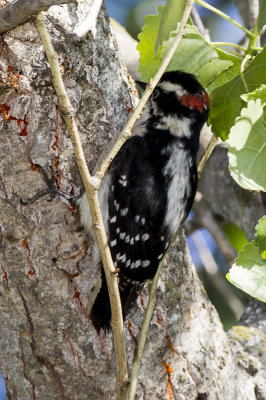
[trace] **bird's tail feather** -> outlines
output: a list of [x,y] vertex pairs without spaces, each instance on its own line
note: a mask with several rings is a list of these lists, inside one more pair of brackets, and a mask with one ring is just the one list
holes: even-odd
[[[102,284],[100,289],[91,308],[90,313],[90,318],[94,327],[97,331],[99,335],[101,329],[106,332],[110,330],[111,324],[111,309],[108,290],[107,284],[104,272],[103,267],[101,267],[102,280]],[[135,303],[138,296],[143,286],[143,285],[134,286],[130,285],[128,286],[124,286],[123,290],[120,291],[121,303],[123,315],[123,320]]]

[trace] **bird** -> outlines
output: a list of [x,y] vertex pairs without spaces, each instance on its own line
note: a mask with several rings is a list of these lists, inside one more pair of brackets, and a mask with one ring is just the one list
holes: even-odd
[[[122,146],[110,165],[99,189],[99,200],[113,262],[118,271],[118,283],[124,320],[134,305],[145,283],[153,278],[163,257],[178,229],[186,218],[192,206],[197,187],[197,165],[196,161],[201,130],[208,117],[209,103],[209,96],[193,74],[181,71],[169,71],[164,73],[151,95],[139,119],[135,124],[132,135]],[[102,265],[101,267],[101,285],[90,311],[90,318],[96,331],[109,331],[111,322],[111,311],[107,285]],[[85,229],[93,235],[92,223],[89,204],[85,193],[79,200],[80,220]]]

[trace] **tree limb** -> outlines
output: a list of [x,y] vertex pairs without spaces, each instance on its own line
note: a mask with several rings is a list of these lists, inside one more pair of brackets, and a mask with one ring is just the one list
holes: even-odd
[[74,149],[76,160],[88,198],[92,215],[93,225],[103,264],[106,276],[112,313],[112,324],[117,362],[117,371],[118,399],[125,399],[125,392],[127,377],[127,366],[123,330],[123,321],[121,305],[117,279],[117,274],[113,264],[101,213],[97,192],[99,188],[99,182],[96,178],[91,176],[88,169],[80,140],[78,130],[74,119],[73,110],[65,88],[61,74],[57,55],[54,50],[41,12],[36,16],[36,26],[50,65],[54,87],[56,91],[61,112],[67,126]]
[[59,5],[73,2],[76,0],[40,0],[36,1],[28,0],[17,0],[8,4],[0,10],[0,33],[8,31],[15,28],[19,25],[26,22],[31,16],[41,11],[47,10],[50,6],[55,5]]

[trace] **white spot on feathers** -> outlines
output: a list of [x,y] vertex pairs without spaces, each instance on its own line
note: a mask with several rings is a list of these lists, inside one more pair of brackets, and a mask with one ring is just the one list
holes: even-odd
[[150,260],[145,260],[143,261],[142,262],[142,266],[145,267],[149,266],[150,264]]
[[128,208],[124,208],[123,210],[122,208],[120,212],[121,216],[125,216],[128,212]]
[[142,235],[142,241],[145,241],[149,239],[150,235],[147,233],[146,233]]
[[135,217],[135,222],[138,222],[140,218],[139,214],[138,216],[137,214]]

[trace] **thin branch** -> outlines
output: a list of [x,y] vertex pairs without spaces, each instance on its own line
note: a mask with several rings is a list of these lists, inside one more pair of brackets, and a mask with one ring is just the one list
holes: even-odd
[[[137,384],[139,373],[141,360],[143,355],[145,345],[149,326],[156,303],[156,294],[158,281],[163,265],[163,260],[162,260],[153,279],[150,291],[148,305],[146,310],[138,344],[133,362],[128,396],[128,400],[134,400],[136,394]],[[152,91],[159,81],[163,73],[166,69],[185,33],[185,27],[191,12],[195,0],[187,0],[186,5],[180,24],[179,30],[172,45],[156,74],[148,86],[150,86],[145,91],[143,96],[146,99],[145,104]],[[143,107],[141,109],[138,104],[136,111],[141,112]],[[139,114],[136,113],[134,122],[135,122]]]
[[92,216],[94,230],[102,259],[107,281],[111,307],[112,313],[112,327],[113,331],[116,356],[117,373],[118,400],[125,400],[126,383],[128,378],[124,339],[123,332],[123,321],[121,305],[117,279],[117,274],[114,268],[105,230],[97,194],[100,184],[98,180],[90,175],[85,159],[73,113],[73,109],[67,94],[59,68],[58,57],[53,48],[44,20],[42,13],[39,13],[36,18],[36,27],[39,34],[50,65],[54,87],[57,94],[59,106],[63,117],[66,123],[72,142],[74,149],[76,161],[79,169],[89,202]]
[[243,83],[245,87],[246,93],[248,93],[248,91],[249,91],[244,77],[244,73],[245,67],[248,61],[252,58],[250,54],[246,54],[244,58],[241,63],[240,70],[240,75]]
[[134,400],[135,398],[140,367],[146,341],[148,331],[153,312],[157,301],[156,295],[158,282],[159,277],[163,267],[163,260],[162,260],[154,277],[151,286],[149,295],[149,299],[142,326],[139,339],[138,345],[133,359],[131,375],[130,384],[128,395],[128,400]]
[[240,29],[245,32],[248,37],[253,37],[253,33],[244,27],[236,21],[218,9],[214,7],[202,0],[195,0],[196,2],[197,3],[207,9],[208,9],[223,18],[230,22],[236,26]]
[[198,164],[198,175],[200,178],[200,176],[205,165],[213,150],[217,143],[219,139],[213,133],[213,135],[206,148],[204,151]]
[[97,179],[101,181],[110,164],[120,149],[123,144],[131,134],[131,131],[136,121],[139,117],[142,111],[152,92],[156,86],[171,60],[181,40],[185,33],[185,26],[187,21],[189,17],[195,0],[187,0],[187,2],[182,19],[180,23],[180,28],[178,33],[173,42],[173,43],[166,56],[163,60],[159,68],[154,77],[150,81],[147,85],[145,90],[138,104],[121,133],[117,138],[115,142],[113,147],[106,157],[100,162],[98,169],[95,175]]
[[16,0],[3,7],[0,11],[0,33],[8,31],[15,28],[19,25],[25,23],[31,16],[36,14],[41,11],[45,11],[53,5],[59,5],[68,3],[75,2],[75,0],[40,0],[36,1],[28,0]]

